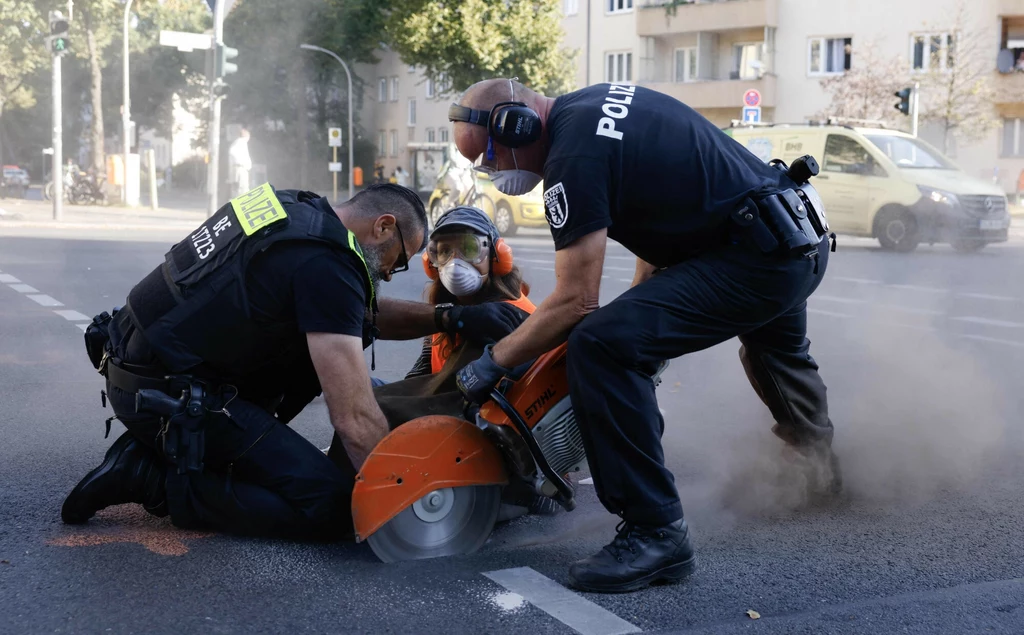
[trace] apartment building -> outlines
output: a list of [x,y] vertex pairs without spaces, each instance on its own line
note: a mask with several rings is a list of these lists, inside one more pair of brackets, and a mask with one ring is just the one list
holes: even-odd
[[[741,117],[744,93],[754,88],[760,92],[763,122],[803,122],[829,107],[829,100],[820,80],[839,75],[861,63],[856,50],[870,43],[880,58],[901,58],[909,74],[928,70],[929,61],[956,54],[957,35],[951,21],[960,0],[698,0],[677,6],[670,15],[660,0],[563,0],[564,46],[577,50],[576,87],[610,81],[636,83],[667,93],[694,107],[716,125],[724,126]],[[953,159],[974,176],[996,180],[1009,192],[1015,191],[1024,160],[1024,0],[967,0],[969,23],[960,27],[988,42],[977,54],[988,55],[996,97],[993,107],[1002,123],[982,140],[952,147]],[[378,153],[388,176],[399,163],[411,172],[416,166],[408,144],[447,140],[451,127],[445,115],[451,98],[438,98],[436,87],[390,52],[384,52],[380,64],[358,69],[363,80],[375,87],[376,102],[367,98],[364,127],[377,135]],[[935,130],[925,126],[920,135],[942,146]]]

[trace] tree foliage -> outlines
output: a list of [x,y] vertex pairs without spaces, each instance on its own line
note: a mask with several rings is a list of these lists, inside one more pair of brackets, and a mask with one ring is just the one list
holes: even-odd
[[4,110],[7,105],[28,108],[35,104],[34,96],[27,81],[35,73],[48,65],[49,58],[46,47],[45,34],[48,29],[46,17],[31,0],[0,0],[0,117],[4,115]]
[[830,116],[863,120],[882,121],[890,124],[897,123],[904,116],[892,107],[896,101],[893,93],[907,86],[908,72],[905,61],[897,56],[886,58],[878,52],[879,46],[877,41],[862,45],[855,45],[851,52],[851,68],[843,74],[821,80],[820,84],[823,90],[830,98],[829,107],[815,116],[823,120]]

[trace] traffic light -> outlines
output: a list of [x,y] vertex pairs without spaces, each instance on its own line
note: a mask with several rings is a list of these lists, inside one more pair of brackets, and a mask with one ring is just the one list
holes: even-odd
[[234,73],[238,72],[238,65],[229,61],[238,57],[239,53],[237,49],[229,47],[223,44],[217,44],[215,54],[215,76],[219,78]]
[[900,102],[894,105],[895,108],[905,115],[909,115],[910,111],[910,102],[913,91],[913,88],[906,88],[894,93],[894,95],[900,98]]
[[51,37],[49,37],[51,52],[55,55],[59,56],[65,54],[69,46],[69,40],[68,36],[69,30],[69,23],[59,11],[52,11],[49,15],[49,24]]

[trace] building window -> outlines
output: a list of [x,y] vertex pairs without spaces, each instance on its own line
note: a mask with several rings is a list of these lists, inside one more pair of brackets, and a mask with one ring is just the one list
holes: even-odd
[[439,141],[445,143],[449,142],[449,133],[447,128],[438,128]]
[[843,73],[851,68],[852,38],[810,38],[808,48],[808,76],[834,75]]
[[378,138],[377,151],[378,156],[382,157],[386,155],[386,132],[383,130],[379,130],[378,134]]
[[429,76],[426,80],[426,97],[429,99],[435,97],[435,85],[433,80]]
[[399,78],[395,76],[391,78],[389,100],[392,102],[398,102],[399,86]]
[[387,78],[380,78],[378,86],[378,102],[383,103],[387,101]]
[[416,72],[416,68],[415,65],[409,65],[408,68],[408,73],[412,74]]
[[764,49],[764,44],[763,43],[749,43],[735,44],[733,48],[734,53],[733,68],[729,79],[737,79],[748,80],[759,79],[764,65],[762,61]]
[[1021,141],[1022,123],[1022,119],[1016,118],[1003,119],[1001,156],[1006,157],[1024,157],[1024,145]]
[[579,10],[579,0],[564,0],[564,14],[567,16],[576,15]]
[[397,130],[390,130],[390,154],[392,157],[396,157],[398,153],[398,141]]
[[675,82],[689,82],[696,81],[698,77],[698,48],[681,48],[675,50]]
[[948,33],[920,33],[911,35],[911,48],[910,53],[912,72],[946,71],[954,66],[956,37]]
[[408,105],[408,122],[407,122],[409,126],[416,126],[416,102],[415,98],[409,98]]
[[632,82],[632,52],[606,53],[606,72],[605,81],[615,83]]
[[426,141],[430,143],[435,142],[435,130],[432,128],[428,128],[426,131]]
[[633,0],[606,0],[606,8],[608,13],[615,13],[628,12],[633,10]]

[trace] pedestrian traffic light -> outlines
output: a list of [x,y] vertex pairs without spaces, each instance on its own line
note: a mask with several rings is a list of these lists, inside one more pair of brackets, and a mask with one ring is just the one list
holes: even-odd
[[50,41],[51,52],[55,55],[62,55],[67,52],[69,45],[68,32],[69,34],[69,23],[59,11],[53,11],[49,13]]
[[229,61],[238,57],[239,53],[237,49],[229,47],[222,43],[216,44],[215,69],[215,77],[221,77],[238,72],[238,66]]
[[913,90],[912,88],[906,88],[894,93],[895,96],[899,97],[901,101],[893,106],[904,115],[909,115],[910,109],[910,101]]

